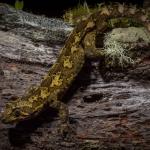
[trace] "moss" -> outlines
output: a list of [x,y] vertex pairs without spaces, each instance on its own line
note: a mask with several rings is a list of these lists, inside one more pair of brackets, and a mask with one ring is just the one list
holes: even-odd
[[15,3],[15,7],[14,5],[15,9],[20,10],[22,10],[24,6],[24,1],[22,0],[23,1],[16,0]]
[[79,3],[76,7],[75,7],[71,9],[65,11],[64,16],[63,14],[64,21],[68,22],[74,25],[78,23],[78,22],[92,13],[96,11],[97,11],[98,7],[99,6],[96,6],[92,8],[90,8],[86,2],[86,1],[82,4]]
[[129,27],[133,26],[136,27],[140,27],[144,25],[142,25],[132,18],[111,18],[113,19],[109,19],[107,23],[109,28],[125,27]]

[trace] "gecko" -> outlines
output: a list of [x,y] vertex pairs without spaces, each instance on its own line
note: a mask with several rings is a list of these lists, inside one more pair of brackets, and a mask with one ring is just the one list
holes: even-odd
[[[110,5],[103,5],[100,10],[92,14],[87,18],[82,20],[74,29],[66,41],[64,47],[62,47],[61,51],[56,61],[41,82],[40,85],[30,90],[29,90],[27,94],[21,97],[7,103],[2,113],[2,119],[1,117],[2,122],[7,124],[19,123],[20,121],[35,117],[37,115],[44,109],[48,106],[57,110],[60,118],[63,130],[68,129],[69,123],[69,112],[66,104],[62,100],[64,95],[72,84],[78,74],[81,70],[85,62],[86,58],[95,58],[102,59],[105,55],[102,48],[96,48],[94,42],[95,34],[92,34],[97,32],[102,33],[106,32],[108,29],[112,29],[116,27],[127,27],[131,26],[135,24],[139,24],[146,27],[149,33],[150,29],[149,13],[148,15],[145,9],[138,9],[135,7],[128,6],[124,4],[112,4]],[[92,33],[91,38],[87,38],[88,40],[84,39]]]

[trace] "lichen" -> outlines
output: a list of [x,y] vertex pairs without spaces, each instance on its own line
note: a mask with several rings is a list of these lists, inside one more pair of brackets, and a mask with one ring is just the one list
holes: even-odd
[[107,67],[109,66],[113,67],[118,66],[125,67],[125,65],[130,64],[134,64],[134,60],[133,59],[126,55],[126,46],[128,46],[124,44],[124,45],[117,41],[113,40],[109,41],[110,39],[109,40],[107,39],[111,37],[108,37],[112,35],[107,35],[105,43],[105,53],[107,65]]
[[128,27],[130,28],[118,28],[114,29],[110,32],[105,34],[104,44],[104,48],[106,59],[106,66],[109,67],[114,67],[118,66],[123,68],[135,64],[135,60],[132,57],[130,53],[130,50],[136,45],[138,45],[134,43],[137,43],[141,41],[145,43],[145,44],[149,44],[150,42],[150,33],[144,28]]

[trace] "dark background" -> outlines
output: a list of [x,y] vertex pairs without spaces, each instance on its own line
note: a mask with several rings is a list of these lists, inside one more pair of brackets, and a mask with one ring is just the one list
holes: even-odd
[[[80,3],[82,3],[86,0],[24,0],[24,8],[23,10],[31,12],[38,14],[42,14],[51,17],[59,17],[63,15],[64,11],[68,9],[76,6]],[[142,6],[143,4],[143,0],[112,0],[112,2],[116,1],[117,2],[121,2],[136,4],[139,6]],[[106,2],[107,3],[111,0],[87,0],[85,1],[89,4],[88,5],[92,6],[96,5],[96,3]],[[7,3],[13,5],[14,5],[15,1],[16,0],[0,0],[0,2]]]

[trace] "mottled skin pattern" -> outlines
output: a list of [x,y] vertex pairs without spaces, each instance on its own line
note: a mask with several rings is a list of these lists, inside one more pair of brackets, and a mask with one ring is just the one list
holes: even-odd
[[[101,33],[105,32],[109,28],[122,27],[126,27],[131,26],[134,24],[140,24],[146,27],[150,32],[150,24],[148,16],[145,10],[139,9],[134,8],[136,7],[129,7],[125,5],[118,4],[116,5],[112,5],[106,6],[104,5],[101,10],[93,14],[88,18],[80,22],[75,28],[66,42],[60,53],[60,54],[56,62],[51,68],[48,73],[42,81],[40,86],[30,90],[26,95],[14,101],[9,102],[6,106],[2,114],[2,121],[5,123],[17,123],[28,118],[32,118],[36,115],[47,106],[57,109],[59,111],[59,115],[62,121],[62,125],[66,125],[67,127],[68,121],[68,110],[63,102],[61,102],[62,98],[82,68],[86,57],[97,57],[101,58],[104,54],[102,50],[96,49],[95,46],[94,40],[96,32]],[[132,19],[134,23],[130,24]],[[110,20],[115,17],[114,21]]]

